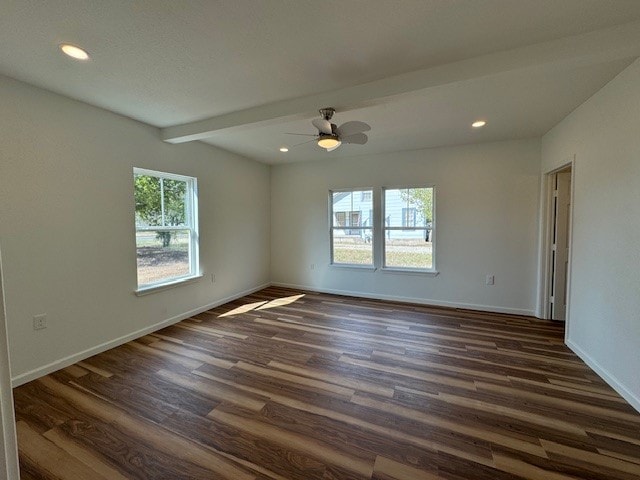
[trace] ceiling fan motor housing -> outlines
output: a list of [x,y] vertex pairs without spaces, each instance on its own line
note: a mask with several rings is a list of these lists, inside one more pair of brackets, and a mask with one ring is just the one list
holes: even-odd
[[318,136],[318,140],[323,139],[329,139],[331,138],[335,139],[339,139],[339,135],[335,134],[336,133],[332,134],[319,133]]
[[332,107],[328,107],[320,109],[319,110],[319,111],[323,118],[328,121],[331,120],[331,119],[335,112],[335,109]]

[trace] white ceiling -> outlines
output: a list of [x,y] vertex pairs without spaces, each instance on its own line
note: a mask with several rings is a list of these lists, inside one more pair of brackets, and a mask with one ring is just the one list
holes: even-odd
[[[265,162],[323,159],[328,155],[343,156],[541,135],[640,55],[640,22],[639,0],[323,0],[242,0],[177,2],[173,0],[54,0],[0,0],[0,73],[90,103],[162,128],[163,138],[181,141],[195,138]],[[337,107],[336,123],[357,119],[371,123],[370,142],[364,146],[347,145],[329,154],[311,144],[298,147],[285,156],[276,150],[281,145],[294,143],[303,137],[285,137],[282,132],[313,132],[309,120],[324,106]],[[76,43],[89,51],[92,61],[76,63],[56,51],[60,42]],[[483,116],[490,122],[482,131],[470,131],[469,122]],[[200,120],[205,122],[172,128]]]

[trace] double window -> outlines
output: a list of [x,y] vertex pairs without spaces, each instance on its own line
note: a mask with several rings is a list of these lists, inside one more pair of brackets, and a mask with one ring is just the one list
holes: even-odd
[[137,264],[138,289],[150,288],[197,276],[198,272],[197,188],[197,178],[142,169],[134,168],[134,188]]
[[[435,271],[434,254],[434,187],[407,187],[405,188],[383,188],[381,201],[374,203],[375,196],[373,190],[343,190],[330,192],[330,231],[332,264],[337,265],[380,266],[387,269],[426,271]],[[377,210],[377,205],[381,205],[378,223],[374,222],[374,214]]]

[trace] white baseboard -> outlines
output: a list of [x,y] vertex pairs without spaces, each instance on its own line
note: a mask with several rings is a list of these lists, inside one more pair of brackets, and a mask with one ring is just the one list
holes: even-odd
[[631,405],[635,409],[640,413],[640,398],[623,385],[617,378],[604,368],[580,347],[571,340],[568,339],[565,344],[577,355],[596,373]]
[[12,378],[12,387],[14,388],[28,382],[66,367],[90,357],[166,327],[203,312],[268,287],[271,283],[267,283],[262,285],[243,291],[189,311],[175,316],[152,325],[80,352],[60,359]]
[[519,309],[487,305],[452,302],[430,299],[379,294],[375,294],[364,292],[322,288],[309,286],[291,284],[276,282],[272,282],[271,285],[286,288],[298,289],[323,293],[365,298],[393,301],[408,303],[456,308],[517,315],[534,316],[534,310],[524,309]]

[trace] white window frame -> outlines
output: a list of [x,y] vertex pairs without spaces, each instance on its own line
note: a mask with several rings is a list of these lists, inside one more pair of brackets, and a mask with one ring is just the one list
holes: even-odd
[[[158,226],[138,227],[135,223],[135,206],[134,209],[134,222],[135,232],[144,231],[164,231],[168,232],[175,231],[188,230],[190,239],[189,252],[189,274],[172,277],[168,277],[158,281],[140,285],[138,283],[136,293],[142,294],[185,282],[202,276],[199,270],[199,241],[198,218],[198,199],[197,178],[189,176],[182,175],[134,167],[133,170],[133,175],[143,175],[164,179],[182,181],[186,182],[187,186],[185,197],[185,206],[186,212],[185,216],[187,224],[180,226]],[[161,202],[164,203],[164,199],[161,195]],[[135,189],[134,191],[134,205],[135,203]],[[136,264],[136,275],[137,273],[137,262]]]
[[[396,272],[419,273],[437,274],[436,263],[436,189],[434,184],[417,185],[410,185],[382,187],[381,204],[381,220],[380,224],[381,250],[381,271]],[[430,188],[433,190],[432,199],[432,223],[430,239],[432,246],[432,263],[431,268],[401,267],[397,266],[386,266],[386,234],[388,230],[396,230],[400,231],[415,230],[421,230],[425,231],[425,236],[429,229],[426,226],[422,227],[409,227],[405,226],[389,227],[385,224],[386,212],[386,192],[389,190],[397,190],[418,189],[421,188]]]
[[[333,221],[334,217],[333,202],[333,197],[334,193],[338,193],[371,192],[371,209],[375,216],[374,189],[370,187],[356,187],[358,188],[336,189],[330,189],[328,197],[329,213],[328,221],[329,231],[330,257],[330,266],[369,269],[373,269],[375,264],[375,249],[376,245],[375,236],[375,222],[371,222],[371,225],[365,227],[361,226],[356,227],[348,226],[334,226]],[[370,264],[344,263],[334,262],[334,229],[343,230],[349,229],[354,230],[369,231],[371,235],[372,261]]]

